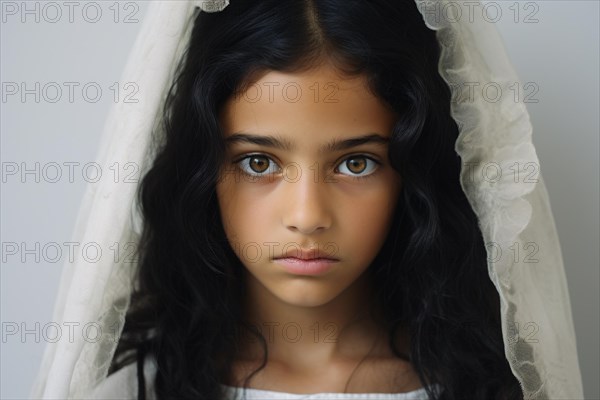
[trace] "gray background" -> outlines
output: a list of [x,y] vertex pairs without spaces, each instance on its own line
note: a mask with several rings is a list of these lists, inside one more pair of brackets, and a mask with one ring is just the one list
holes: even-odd
[[[63,167],[63,177],[55,184],[28,174],[23,182],[18,175],[3,178],[1,196],[1,243],[24,242],[28,249],[51,242],[63,243],[70,240],[78,208],[86,183],[81,176],[81,166],[94,160],[103,125],[113,98],[111,87],[119,79],[140,23],[123,21],[128,16],[141,21],[147,8],[146,2],[96,2],[103,14],[96,24],[85,20],[82,10],[88,5],[86,17],[94,20],[94,8],[85,0],[76,8],[71,23],[67,7],[58,2],[63,17],[56,23],[49,22],[57,16],[52,8],[43,9],[45,2],[38,3],[40,21],[36,22],[34,13],[21,22],[21,13],[14,16],[3,12],[1,31],[1,81],[27,84],[57,82],[63,90],[62,97],[54,104],[43,98],[37,104],[32,94],[23,102],[16,95],[1,103],[1,154],[3,166],[24,163],[30,169],[38,162],[42,167],[54,161]],[[541,163],[560,237],[571,298],[586,399],[600,399],[599,366],[599,193],[599,91],[598,74],[599,4],[595,1],[546,1],[526,2],[498,1],[503,14],[496,24],[504,38],[508,52],[522,82],[534,82],[540,90],[534,97],[540,102],[527,104],[534,128],[533,138]],[[36,261],[31,254],[23,263],[19,256],[6,255],[3,249],[1,273],[1,318],[3,325],[1,348],[0,399],[26,398],[38,369],[45,343],[36,334],[4,336],[7,326],[15,323],[31,330],[50,322],[63,262]],[[102,89],[100,100],[93,103],[82,96],[81,87],[88,82],[96,82]],[[64,162],[79,162],[73,183],[68,181]],[[71,104],[65,82],[80,82]],[[527,14],[539,22],[524,23]],[[121,81],[121,99],[127,93]],[[521,11],[515,23],[515,7]],[[33,10],[35,1],[26,4]]]

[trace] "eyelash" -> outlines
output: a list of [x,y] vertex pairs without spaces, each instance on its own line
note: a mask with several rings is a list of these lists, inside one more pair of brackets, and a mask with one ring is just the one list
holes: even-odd
[[[238,168],[242,174],[255,178],[262,178],[268,176],[268,174],[250,174],[245,171],[238,165],[243,161],[252,157],[257,156],[263,157],[269,160],[270,164],[271,163],[277,164],[272,158],[265,154],[261,153],[255,153],[251,154],[247,154],[233,162]],[[349,175],[353,180],[360,181],[369,179],[375,175],[379,169],[379,167],[382,163],[375,159],[364,154],[356,154],[348,156],[342,162],[344,162],[352,158],[365,158],[369,160],[374,162],[376,165],[375,171],[367,175],[362,176],[358,175],[353,176]],[[337,165],[339,166],[343,163]]]

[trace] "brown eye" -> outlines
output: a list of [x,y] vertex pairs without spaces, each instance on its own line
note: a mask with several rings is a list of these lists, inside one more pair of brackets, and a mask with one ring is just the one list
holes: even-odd
[[381,163],[367,156],[358,155],[356,156],[352,156],[348,158],[341,163],[338,168],[339,172],[353,177],[364,177],[372,174],[377,168]]
[[271,174],[277,173],[279,169],[276,163],[269,157],[264,155],[258,154],[254,154],[243,158],[236,163],[239,167],[245,174],[258,177],[265,176]]
[[358,158],[351,158],[346,161],[346,164],[351,172],[357,174],[363,172],[367,165],[365,158],[356,157]]
[[251,169],[255,172],[261,173],[268,169],[269,164],[269,159],[263,156],[251,156],[249,159],[249,164]]

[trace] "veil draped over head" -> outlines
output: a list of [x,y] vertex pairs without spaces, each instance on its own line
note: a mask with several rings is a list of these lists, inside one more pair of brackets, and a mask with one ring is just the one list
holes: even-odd
[[[583,394],[570,302],[559,241],[536,151],[532,143],[532,126],[524,104],[507,95],[492,99],[481,90],[485,85],[506,94],[518,80],[494,25],[482,17],[480,3],[440,0],[415,0],[427,27],[435,31],[442,50],[438,71],[449,85],[452,95],[451,114],[460,129],[454,148],[462,160],[460,184],[478,218],[488,254],[488,273],[500,296],[502,329],[506,357],[514,374],[520,382],[525,399],[582,398]],[[53,315],[53,323],[72,327],[73,332],[47,344],[39,373],[31,392],[31,398],[57,399],[80,398],[105,379],[123,327],[133,288],[137,261],[130,256],[141,233],[142,222],[135,198],[138,180],[113,179],[104,173],[100,182],[88,184],[76,222],[73,240],[79,243],[96,243],[104,252],[100,259],[89,260],[78,253],[73,263],[65,263]],[[161,126],[163,105],[178,63],[189,41],[194,18],[197,12],[218,12],[228,6],[229,0],[217,1],[151,1],[130,55],[121,82],[137,82],[141,95],[138,103],[114,103],[105,126],[97,160],[105,172],[114,164],[138,167],[138,177],[148,169],[155,153],[150,134]],[[532,257],[514,257],[509,249],[518,249]],[[117,244],[118,258],[112,250]]]

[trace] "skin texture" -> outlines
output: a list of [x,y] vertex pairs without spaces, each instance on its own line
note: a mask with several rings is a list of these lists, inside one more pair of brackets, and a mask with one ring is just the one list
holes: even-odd
[[[395,114],[367,90],[365,77],[345,78],[327,63],[301,73],[266,71],[243,93],[230,99],[221,110],[220,123],[226,140],[236,133],[275,137],[290,143],[293,149],[285,150],[261,144],[232,141],[228,144],[226,162],[217,189],[221,217],[228,240],[245,267],[247,291],[245,305],[246,318],[267,338],[268,362],[264,370],[251,379],[249,387],[298,393],[333,392],[404,392],[422,387],[408,363],[392,356],[387,344],[386,333],[367,309],[372,288],[364,274],[384,243],[401,188],[401,178],[389,164],[387,143],[365,143],[341,150],[320,152],[320,148],[335,139],[342,140],[373,134],[389,139],[395,120]],[[339,260],[330,270],[318,277],[292,274],[271,259],[300,248],[318,249]],[[248,338],[242,346],[231,385],[239,385],[239,380],[259,365],[263,355],[259,342]],[[351,387],[345,386],[352,375]],[[355,176],[369,176],[358,181]],[[243,170],[258,177],[246,176]]]

